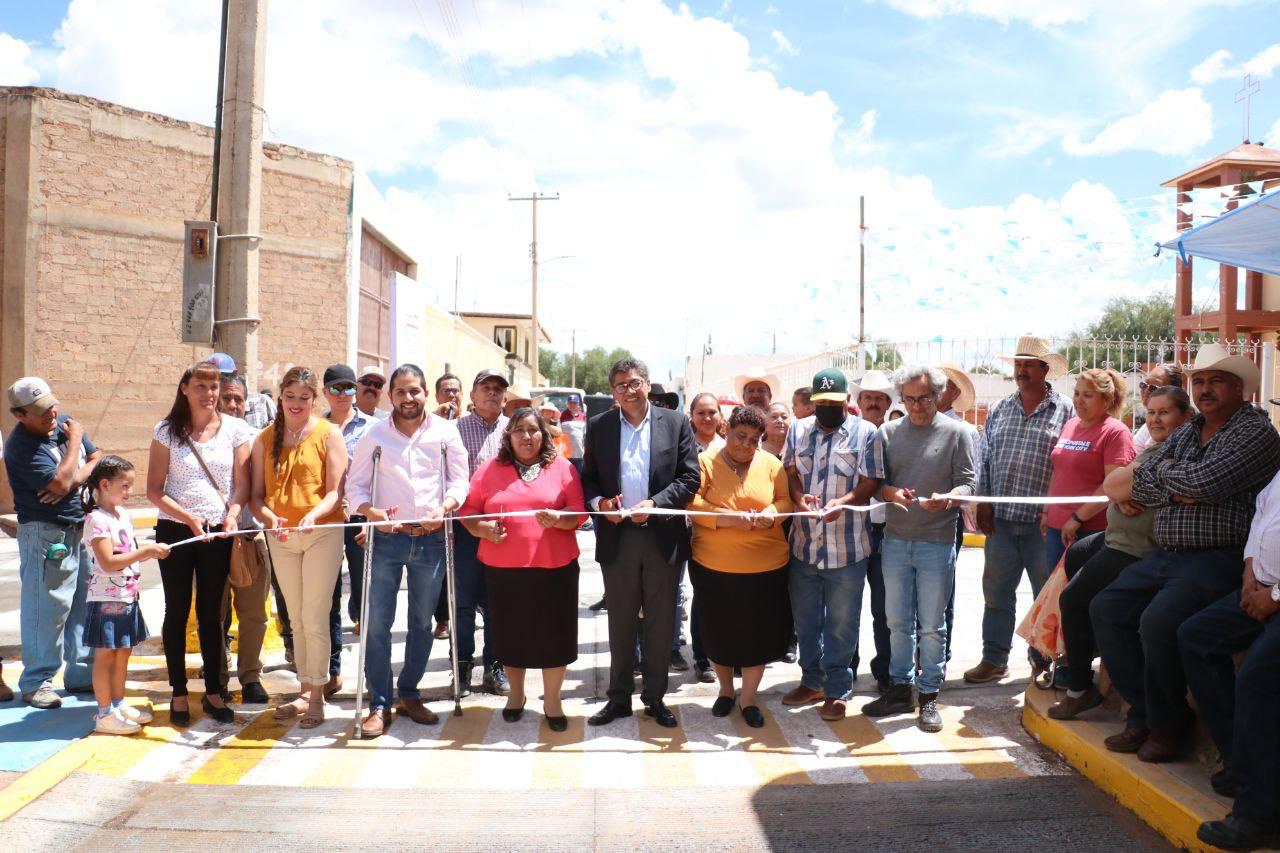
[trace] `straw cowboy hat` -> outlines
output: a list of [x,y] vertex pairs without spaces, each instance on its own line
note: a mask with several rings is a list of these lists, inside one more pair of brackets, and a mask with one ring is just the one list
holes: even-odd
[[851,398],[855,400],[861,392],[876,392],[885,394],[891,399],[891,404],[897,401],[896,389],[887,375],[882,370],[869,370],[861,377],[851,383]]
[[960,394],[953,403],[953,408],[957,411],[967,411],[972,409],[976,402],[976,392],[972,381],[967,373],[958,365],[950,361],[942,361],[936,367],[945,374],[960,390]]
[[1029,359],[1040,360],[1048,365],[1048,371],[1047,378],[1053,379],[1067,374],[1069,369],[1065,358],[1051,349],[1047,339],[1029,334],[1019,337],[1013,355],[1002,354],[997,357],[1011,363],[1020,359]]
[[774,373],[766,373],[763,368],[750,368],[743,374],[739,375],[734,378],[735,391],[738,399],[743,401],[745,386],[754,382],[764,382],[770,388],[771,400],[778,400],[781,394],[780,381]]
[[1243,386],[1243,395],[1246,400],[1250,398],[1257,392],[1260,382],[1260,370],[1251,359],[1241,355],[1231,355],[1229,351],[1219,343],[1209,343],[1201,346],[1197,352],[1193,366],[1189,372],[1193,375],[1197,372],[1215,370],[1229,373],[1241,379]]

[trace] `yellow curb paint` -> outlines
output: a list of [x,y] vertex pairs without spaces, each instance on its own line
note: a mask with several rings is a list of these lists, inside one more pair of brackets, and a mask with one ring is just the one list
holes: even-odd
[[580,716],[568,716],[568,729],[563,732],[552,732],[544,717],[539,732],[540,743],[531,756],[532,766],[531,772],[532,786],[537,789],[576,789],[582,786],[584,771],[585,718]]
[[31,802],[37,799],[80,768],[92,758],[104,736],[88,736],[72,743],[22,775],[0,790],[0,821],[6,820]]
[[885,741],[885,737],[867,717],[859,713],[854,713],[840,720],[826,723],[840,740],[845,743],[850,755],[857,759],[857,765],[865,774],[869,782],[893,782],[920,781],[920,775],[905,759]]
[[743,718],[739,706],[730,713],[735,734],[744,739],[745,752],[762,785],[785,777],[787,784],[810,784],[812,780],[794,755],[797,750],[789,743],[772,713],[764,712],[765,725],[757,730],[748,726]]
[[[445,718],[440,732],[441,746],[429,748],[415,787],[434,788],[449,788],[470,787],[472,774],[480,754],[485,735],[497,709],[481,706],[463,707],[464,714],[454,717],[451,710]],[[397,726],[416,726],[410,719],[396,719],[392,731]]]
[[273,708],[261,713],[243,729],[221,743],[212,743],[204,748],[217,750],[205,763],[184,781],[190,784],[237,784],[245,775],[262,761],[268,753],[282,741],[283,737],[296,722],[298,717],[282,721],[273,718]]
[[1088,721],[1061,722],[1047,718],[1047,708],[1053,697],[1051,693],[1034,689],[1027,690],[1022,717],[1023,727],[1043,744],[1062,756],[1081,773],[1177,846],[1189,850],[1211,850],[1195,837],[1199,826],[1203,821],[1220,819],[1229,811],[1222,804],[1197,790],[1158,765],[1143,764],[1134,755],[1122,755],[1108,751],[1103,744],[1104,733]]

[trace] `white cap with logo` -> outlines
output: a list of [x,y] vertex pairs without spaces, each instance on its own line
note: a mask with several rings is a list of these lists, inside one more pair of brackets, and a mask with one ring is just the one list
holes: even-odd
[[8,397],[11,408],[31,409],[35,414],[42,414],[54,406],[58,405],[58,401],[47,382],[40,378],[31,376],[19,379],[8,388]]

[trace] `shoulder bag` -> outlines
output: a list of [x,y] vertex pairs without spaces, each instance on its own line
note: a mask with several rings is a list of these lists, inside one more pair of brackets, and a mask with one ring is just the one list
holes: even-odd
[[[262,532],[253,535],[239,534],[232,538],[229,578],[231,585],[239,588],[251,585],[256,577],[261,577],[266,567],[263,549],[265,543]],[[208,480],[223,501],[225,507],[229,510],[229,503],[199,451],[185,432],[182,439],[191,451]]]

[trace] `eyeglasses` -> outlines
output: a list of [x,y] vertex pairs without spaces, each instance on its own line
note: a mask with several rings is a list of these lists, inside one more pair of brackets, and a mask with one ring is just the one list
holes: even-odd
[[640,390],[646,380],[639,378],[634,378],[626,382],[621,382],[613,385],[612,388],[617,393],[623,393],[629,391],[634,392]]
[[926,406],[934,402],[936,398],[935,395],[929,394],[916,397],[906,396],[902,396],[901,401],[906,406]]
[[384,382],[381,380],[374,380],[360,379],[359,384],[364,387],[380,390],[384,387]]
[[1139,384],[1139,389],[1141,392],[1154,391],[1160,389],[1161,385],[1143,380]]
[[331,385],[326,388],[327,393],[336,396],[354,396],[356,392],[356,388],[353,386],[347,386]]

